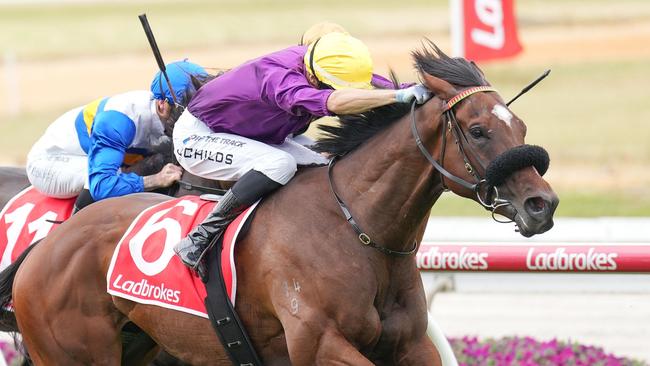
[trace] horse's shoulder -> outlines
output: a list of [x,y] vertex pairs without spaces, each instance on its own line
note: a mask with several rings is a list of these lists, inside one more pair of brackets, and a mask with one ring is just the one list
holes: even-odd
[[295,175],[282,190],[284,192],[290,192],[287,194],[292,195],[309,192],[321,190],[324,188],[328,188],[327,181],[327,167],[322,165],[316,165],[312,166],[300,166]]

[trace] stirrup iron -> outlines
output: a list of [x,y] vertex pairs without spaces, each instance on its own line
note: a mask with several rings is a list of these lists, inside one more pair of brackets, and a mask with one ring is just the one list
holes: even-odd
[[217,235],[219,236],[214,237],[201,253],[196,261],[196,263],[190,268],[193,270],[198,273],[199,271],[198,269],[204,259],[204,258],[208,252],[216,243],[221,237],[221,235]]

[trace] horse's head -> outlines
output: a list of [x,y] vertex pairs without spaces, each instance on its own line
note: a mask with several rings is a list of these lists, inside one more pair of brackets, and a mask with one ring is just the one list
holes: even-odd
[[457,194],[475,200],[487,209],[502,215],[515,222],[521,234],[527,237],[545,232],[553,226],[553,214],[560,200],[542,176],[548,167],[548,155],[542,147],[525,145],[526,125],[506,105],[498,93],[492,89],[477,66],[463,59],[450,58],[433,45],[433,49],[414,53],[415,59],[425,85],[432,91],[436,98],[429,103],[438,103],[443,111],[440,117],[444,124],[440,157],[436,160],[442,167],[441,173],[444,185]]

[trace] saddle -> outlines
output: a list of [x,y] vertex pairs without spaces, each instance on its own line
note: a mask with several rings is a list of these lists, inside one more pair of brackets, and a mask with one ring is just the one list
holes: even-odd
[[[247,231],[249,221],[247,219],[254,209],[252,208],[234,222],[208,253],[209,269],[202,296],[199,301],[204,309],[205,317],[210,318],[214,328],[233,362],[239,365],[262,365],[234,310],[236,276],[230,266],[237,234]],[[72,214],[77,198],[57,199],[45,196],[30,186],[11,199],[0,212],[0,250],[2,254],[0,265],[0,271],[10,264],[27,248],[50,233],[56,225],[68,219]],[[153,341],[144,332],[133,326],[124,330],[125,343],[124,355],[138,353],[141,345],[148,348]],[[201,199],[197,197],[190,198],[206,202],[213,201],[219,197],[207,195]],[[138,285],[141,290],[147,287],[147,282],[134,283],[131,288],[135,289]],[[182,269],[188,273],[186,267],[181,264]],[[229,238],[225,246],[223,238]],[[108,278],[110,282],[111,271],[109,270]],[[132,337],[135,341],[126,341]],[[178,202],[178,199],[167,202]],[[213,203],[207,209],[212,209]]]
[[193,271],[186,267],[174,253],[172,247],[213,210],[215,203],[196,196],[187,196],[169,200],[148,208],[140,213],[124,235],[115,249],[107,275],[108,291],[111,295],[126,298],[132,301],[163,307],[210,319],[218,336],[233,362],[238,365],[262,365],[234,309],[237,286],[234,253],[237,236],[246,230],[256,204],[246,210],[232,222],[207,254],[208,270],[205,282]]

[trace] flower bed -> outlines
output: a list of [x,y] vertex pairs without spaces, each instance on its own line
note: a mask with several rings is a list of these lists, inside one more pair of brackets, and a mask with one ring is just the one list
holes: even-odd
[[480,340],[476,337],[449,338],[449,340],[460,366],[601,366],[647,366],[647,363],[606,353],[602,348],[583,345],[578,343],[553,340],[544,342],[528,337],[510,337],[495,339]]
[[[648,366],[648,363],[608,354],[601,348],[583,345],[573,342],[565,342],[554,340],[542,342],[529,337],[520,338],[516,337],[509,337],[497,339],[487,339],[480,342],[477,337],[449,338],[449,340],[460,366]],[[15,349],[13,342],[0,340],[0,351],[10,366],[21,364],[22,358]]]
[[7,366],[19,366],[22,362],[22,356],[17,352],[13,341],[0,340],[0,355],[5,359]]

